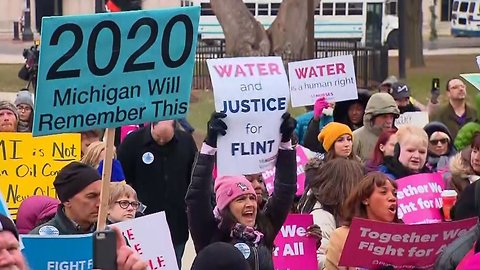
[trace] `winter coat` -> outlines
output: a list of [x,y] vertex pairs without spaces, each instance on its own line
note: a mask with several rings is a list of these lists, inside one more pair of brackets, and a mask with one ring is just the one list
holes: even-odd
[[337,227],[336,221],[334,216],[329,212],[324,209],[322,205],[317,201],[312,209],[309,213],[313,216],[313,222],[320,227],[322,233],[321,246],[317,249],[317,253],[318,269],[323,269],[326,258],[326,250],[328,246],[331,234]]
[[438,256],[436,260],[434,269],[449,270],[455,270],[458,265],[469,251],[480,236],[480,224],[478,224],[456,239],[445,248],[442,253]]
[[476,132],[480,131],[480,94],[477,94],[475,98],[475,103],[477,111],[467,106],[466,111],[467,115],[474,115],[469,118],[477,117],[470,122],[466,122],[466,124],[462,127],[460,129],[455,137],[455,145],[458,150],[462,150],[466,147],[470,145],[473,137]]
[[425,166],[418,172],[413,172],[406,168],[398,161],[398,157],[391,157],[387,156],[384,160],[384,164],[380,165],[379,168],[379,172],[381,172],[388,176],[390,179],[394,180],[398,179],[412,175],[422,173],[430,173],[431,171]]
[[333,117],[328,115],[322,115],[319,120],[314,120],[313,117],[312,117],[304,134],[303,141],[303,145],[311,151],[319,153],[325,153],[325,150],[322,145],[318,140],[318,136],[320,132],[323,128],[325,126],[329,123],[333,121]]
[[16,223],[17,228],[20,234],[27,234],[37,226],[40,225],[39,222],[45,222],[53,218],[57,212],[57,208],[61,201],[47,196],[31,196],[22,201],[18,210],[17,216]]
[[349,227],[343,226],[333,231],[331,235],[330,241],[326,253],[326,259],[324,269],[327,270],[354,270],[358,268],[353,267],[339,267],[338,265],[349,231]]
[[96,228],[95,223],[87,230],[83,230],[65,215],[64,207],[61,203],[57,209],[55,216],[51,220],[44,224],[37,227],[30,232],[30,234],[41,235],[64,235],[83,234],[95,232]]
[[195,142],[191,134],[176,128],[174,133],[174,137],[167,143],[163,145],[157,144],[152,137],[150,125],[129,134],[124,140],[118,149],[118,159],[121,164],[126,178],[126,182],[134,188],[140,201],[147,206],[145,214],[150,214],[165,211],[167,221],[169,226],[173,244],[177,245],[186,243],[188,239],[188,225],[186,211],[186,207],[184,198],[190,182],[192,166],[197,150]]
[[467,186],[476,181],[480,178],[480,176],[475,173],[470,165],[470,154],[471,150],[468,148],[459,153],[452,157],[449,163],[449,170],[451,174],[451,180],[448,184],[448,188],[456,190],[457,194],[460,194]]
[[[219,229],[218,222],[215,218],[213,212],[214,207],[211,202],[211,198],[213,190],[212,183],[212,173],[215,156],[199,153],[196,158],[192,175],[192,179],[185,199],[187,207],[187,212],[190,231],[197,255],[204,248],[212,243],[220,241],[239,245],[246,249],[244,255],[249,254],[247,258],[253,270],[258,263],[259,270],[269,270],[273,269],[272,251],[269,247],[273,247],[273,241],[275,237],[280,230],[291,208],[296,190],[296,154],[295,150],[279,150],[276,165],[276,171],[274,185],[274,192],[267,202],[263,209],[258,210],[256,227],[259,231],[265,234],[264,238],[257,247],[249,245],[245,243],[238,243],[227,234]],[[258,256],[258,260],[253,258]]]
[[443,123],[437,122],[431,122],[425,126],[424,129],[427,135],[430,140],[431,135],[436,132],[442,132],[448,135],[449,139],[449,147],[447,153],[441,156],[439,156],[428,150],[427,165],[433,172],[440,170],[448,169],[448,164],[450,159],[456,154],[456,150],[453,141],[454,141],[448,128]]
[[348,114],[348,110],[350,106],[356,103],[360,103],[364,109],[366,108],[368,101],[370,97],[370,92],[366,89],[358,89],[358,100],[352,100],[337,102],[333,111],[333,121],[345,124],[345,125],[349,126],[352,131],[353,131],[363,126],[363,121],[358,125],[354,125],[349,119]]
[[353,144],[353,153],[358,156],[359,156],[362,161],[365,161],[372,158],[373,151],[378,138],[382,131],[382,128],[373,126],[374,117],[383,114],[393,114],[398,117],[399,113],[399,110],[392,96],[386,93],[377,93],[372,95],[368,102],[363,119],[364,126],[358,129],[353,132],[354,137]]
[[[464,124],[459,124],[456,119],[458,118],[453,108],[450,103],[449,103],[439,108],[439,110],[431,117],[430,121],[436,121],[441,122],[446,125],[451,133],[452,137],[456,138],[461,128],[466,124],[470,122],[476,122],[478,118],[476,110],[467,105],[466,104],[465,111],[465,120]],[[463,149],[458,147],[458,146],[456,142],[457,149]]]

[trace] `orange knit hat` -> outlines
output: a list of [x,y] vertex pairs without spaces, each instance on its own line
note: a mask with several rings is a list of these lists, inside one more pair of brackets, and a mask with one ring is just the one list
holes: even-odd
[[353,134],[350,128],[346,125],[341,123],[335,122],[330,122],[330,123],[323,127],[323,128],[318,136],[318,140],[322,143],[324,149],[328,152],[333,145],[336,140],[341,136],[347,134],[353,137]]

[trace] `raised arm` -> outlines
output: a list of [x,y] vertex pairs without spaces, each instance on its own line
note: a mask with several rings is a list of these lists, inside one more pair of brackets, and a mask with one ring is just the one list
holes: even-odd
[[226,115],[219,113],[214,113],[207,125],[208,127],[207,136],[202,146],[200,153],[197,154],[193,167],[191,181],[185,198],[187,209],[187,214],[190,232],[197,253],[209,244],[218,228],[213,212],[212,198],[213,192],[213,179],[212,174],[215,161],[216,143],[218,134],[225,135],[227,127],[222,120]]

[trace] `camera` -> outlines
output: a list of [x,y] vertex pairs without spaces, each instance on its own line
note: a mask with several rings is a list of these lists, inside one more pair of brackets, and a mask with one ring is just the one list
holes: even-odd
[[39,58],[39,45],[36,41],[35,45],[32,46],[23,50],[22,54],[25,59],[25,63],[22,67],[18,73],[18,77],[23,80],[27,81],[28,83],[26,87],[28,89],[32,86],[35,93],[37,81],[38,64]]

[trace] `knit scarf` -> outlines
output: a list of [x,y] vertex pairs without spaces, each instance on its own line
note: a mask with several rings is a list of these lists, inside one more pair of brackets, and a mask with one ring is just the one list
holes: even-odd
[[[241,242],[245,242],[245,243],[257,246],[263,238],[264,234],[252,227],[241,224],[237,222],[238,223],[235,223],[230,232],[230,237]],[[223,219],[221,216],[219,209],[216,206],[213,211],[215,218],[219,221],[220,221],[218,226],[220,227]]]
[[18,120],[17,131],[20,132],[29,132],[30,130],[29,126],[29,122],[27,121],[20,120],[19,122]]

